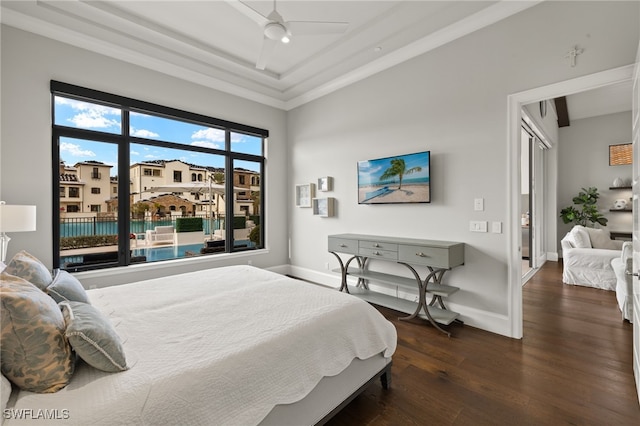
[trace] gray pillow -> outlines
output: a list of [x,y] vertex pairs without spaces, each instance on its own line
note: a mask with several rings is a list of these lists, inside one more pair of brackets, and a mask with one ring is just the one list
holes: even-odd
[[27,252],[23,250],[15,255],[7,265],[4,271],[8,274],[21,278],[33,284],[42,290],[44,290],[52,281],[52,276],[46,266],[35,257]]
[[65,301],[73,301],[86,303],[90,303],[86,291],[80,282],[72,275],[68,272],[63,270],[59,270],[53,280],[51,284],[44,290],[58,303]]
[[59,307],[49,296],[32,284],[21,278],[0,272],[1,330],[0,362],[2,374],[23,390],[40,393],[56,392],[66,386],[71,379],[74,370],[75,360],[70,346],[65,337],[65,323]]
[[67,328],[65,334],[71,346],[78,356],[88,364],[100,370],[108,372],[117,372],[127,370],[126,357],[119,337],[107,317],[91,305],[85,303],[73,301],[60,302]]

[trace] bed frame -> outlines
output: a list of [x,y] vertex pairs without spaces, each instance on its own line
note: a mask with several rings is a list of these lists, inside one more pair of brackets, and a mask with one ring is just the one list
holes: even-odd
[[276,406],[259,425],[264,426],[276,426],[284,424],[290,424],[323,425],[377,380],[380,379],[383,389],[389,389],[391,384],[391,359],[378,355],[365,360],[355,359],[346,370],[336,376],[323,378],[315,388],[303,399],[295,403]]

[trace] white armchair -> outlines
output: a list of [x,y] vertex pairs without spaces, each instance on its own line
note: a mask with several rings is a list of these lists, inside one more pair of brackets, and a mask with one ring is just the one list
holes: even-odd
[[563,282],[567,284],[579,285],[615,291],[617,280],[611,264],[612,260],[621,256],[623,241],[611,240],[609,232],[603,229],[589,228],[577,225],[561,240],[563,259]]
[[175,244],[175,232],[173,226],[157,226],[152,230],[146,230],[146,238],[147,244],[151,244],[150,245],[162,243],[167,244]]
[[633,271],[633,247],[631,242],[627,241],[623,245],[621,256],[615,258],[610,262],[616,276],[616,297],[623,319],[627,319],[629,322],[633,322],[633,284],[631,275],[627,273]]

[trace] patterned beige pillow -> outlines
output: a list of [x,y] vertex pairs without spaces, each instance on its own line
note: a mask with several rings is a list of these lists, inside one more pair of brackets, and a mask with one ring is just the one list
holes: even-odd
[[68,384],[73,374],[75,358],[68,342],[64,337],[65,325],[61,310],[53,299],[35,286],[21,278],[2,272],[0,276],[1,345],[0,352],[2,374],[23,390],[40,393],[56,392]]
[[52,277],[50,272],[44,264],[35,257],[23,250],[16,254],[9,263],[3,272],[21,278],[33,284],[42,290],[45,290],[48,285],[52,282]]

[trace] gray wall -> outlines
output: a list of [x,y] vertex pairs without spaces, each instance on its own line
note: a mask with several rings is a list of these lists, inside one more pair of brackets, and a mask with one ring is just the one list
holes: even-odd
[[[287,264],[286,219],[286,196],[281,189],[286,186],[286,157],[285,112],[110,58],[3,25],[1,43],[2,49],[1,76],[2,90],[0,198],[11,204],[37,204],[37,232],[12,234],[9,247],[8,260],[18,249],[26,249],[50,266],[52,262],[52,223],[51,122],[49,81],[53,79],[73,84],[267,129],[271,132],[267,147],[268,157],[266,183],[267,203],[265,215],[267,222],[267,249],[260,254],[226,255],[210,256],[206,263],[173,262],[170,268],[126,268],[128,272],[112,275],[116,272],[85,273],[84,285],[104,285],[195,269],[234,263],[246,263],[250,260],[259,267]],[[107,274],[109,278],[98,278]]]
[[[451,298],[451,306],[460,312],[468,324],[509,335],[508,288],[508,234],[469,233],[469,220],[499,221],[506,225],[509,206],[507,190],[507,95],[525,90],[633,63],[638,43],[638,3],[545,2],[519,14],[332,94],[291,111],[288,118],[290,188],[299,183],[314,182],[319,176],[334,176],[337,216],[333,218],[315,218],[308,209],[290,207],[290,234],[292,241],[292,268],[298,274],[334,285],[338,279],[326,269],[337,267],[337,262],[327,251],[327,235],[344,232],[462,241],[466,243],[465,266],[453,269],[447,280],[462,289]],[[433,203],[426,205],[357,205],[356,162],[360,160],[418,151],[431,149]],[[576,43],[584,44],[586,51],[575,68],[564,59],[565,52]],[[485,198],[485,212],[473,211],[473,198]]]
[[[598,203],[599,209],[609,220],[606,230],[615,231],[622,231],[631,232],[632,226],[632,213],[610,213],[609,210],[612,206],[615,199],[631,197],[631,190],[622,191],[609,189],[617,177],[630,181],[632,174],[632,165],[609,166],[609,145],[631,142],[632,136],[631,123],[631,111],[572,121],[570,126],[561,128],[559,132],[560,141],[559,148],[559,166],[558,205],[560,209],[572,204],[572,199],[582,188],[597,187],[601,196]],[[558,239],[562,238],[571,227],[558,218]]]

